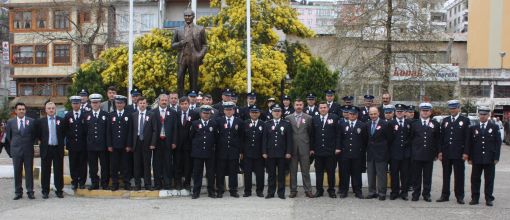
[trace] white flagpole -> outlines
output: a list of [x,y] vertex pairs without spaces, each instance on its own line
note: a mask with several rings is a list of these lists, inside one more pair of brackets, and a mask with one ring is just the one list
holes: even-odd
[[133,44],[134,38],[133,34],[134,30],[133,31],[134,21],[134,10],[133,1],[135,0],[130,0],[129,5],[129,31],[128,60],[128,102],[130,105],[132,101],[131,98],[131,91],[133,87]]
[[251,74],[251,19],[250,10],[251,12],[250,5],[250,0],[246,0],[246,11],[247,17],[246,15],[247,20],[246,21],[247,25],[246,25],[247,45],[247,91],[249,94],[252,90]]

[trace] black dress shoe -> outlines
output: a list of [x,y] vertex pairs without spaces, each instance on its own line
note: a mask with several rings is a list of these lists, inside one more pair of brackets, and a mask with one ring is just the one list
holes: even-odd
[[386,196],[379,196],[378,200],[379,199],[381,201],[382,201],[386,200]]
[[152,191],[153,190],[151,186],[148,185],[144,187],[145,190]]
[[64,198],[63,192],[57,192],[56,195],[58,198]]
[[199,198],[199,194],[193,194],[191,198],[194,199],[195,199]]
[[260,193],[257,193],[257,197],[264,197],[264,194],[262,192],[258,192]]
[[134,191],[139,191],[143,188],[139,185],[138,185],[134,187]]
[[[359,199],[364,199],[363,195],[359,193],[360,194],[356,194],[355,197]],[[346,197],[348,196],[346,195],[345,195]]]
[[124,190],[128,190],[127,191],[131,190],[131,186],[129,185],[124,185]]
[[36,198],[35,197],[33,193],[29,193],[31,194],[28,194],[28,198],[32,200]]
[[398,198],[398,196],[394,195],[390,195],[390,200],[394,200]]
[[14,200],[18,200],[22,198],[22,195],[17,195],[12,199]]
[[309,198],[315,198],[314,194],[310,191],[309,192],[305,192],[305,196]]
[[243,197],[250,197],[252,195],[249,193],[245,193],[244,192]]
[[330,192],[329,195],[330,198],[337,198],[336,194],[334,192]]
[[412,200],[413,201],[418,201],[419,199],[419,197],[414,197],[413,195]]
[[105,185],[106,186],[102,186],[102,190],[108,190],[111,188],[109,186]]
[[469,205],[476,205],[480,203],[476,200],[471,200],[469,203]]
[[78,185],[77,184],[73,184],[72,186],[72,190],[77,190],[78,189]]
[[42,196],[43,199],[48,199],[49,197],[48,193],[44,193]]
[[371,199],[378,198],[378,195],[376,194],[372,194],[374,195],[369,195],[364,198],[366,199]]
[[431,198],[429,197],[424,197],[424,201],[428,202],[432,202]]
[[407,201],[408,201],[408,196],[402,195],[401,198],[402,200]]
[[119,186],[118,185],[114,185],[113,187],[112,185],[111,191],[115,191],[119,190]]
[[457,199],[457,203],[460,204],[465,204],[464,200],[462,199]]
[[315,196],[316,198],[321,197],[323,196],[323,192],[319,191],[318,190],[315,194]]
[[238,193],[236,192],[231,192],[230,195],[231,197],[238,198],[240,197]]
[[223,193],[217,193],[216,198],[223,198]]
[[268,193],[265,197],[265,199],[275,198],[274,197],[274,193],[273,195],[269,194]]
[[346,198],[348,196],[347,193],[340,193],[339,196],[341,198]]
[[439,197],[441,198],[435,201],[438,202],[445,202],[449,201],[449,199],[444,197]]
[[85,184],[80,184],[79,187],[79,189],[85,189],[86,188]]
[[88,189],[89,190],[98,190],[99,189],[99,185],[98,185],[92,184],[94,185],[89,186]]
[[286,199],[285,195],[282,194],[277,196],[281,199]]
[[295,198],[297,196],[297,192],[291,192],[289,196],[289,198]]
[[493,206],[493,201],[486,201],[486,205],[489,206]]
[[208,197],[213,198],[217,198],[217,197],[214,193],[210,193],[209,192]]

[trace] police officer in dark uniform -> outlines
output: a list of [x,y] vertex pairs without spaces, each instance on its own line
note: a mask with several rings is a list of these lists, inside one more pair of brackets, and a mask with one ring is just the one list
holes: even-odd
[[353,104],[354,97],[352,96],[344,96],[342,99],[344,103],[344,105],[350,106],[354,105]]
[[243,143],[241,149],[242,158],[244,166],[244,183],[245,187],[243,197],[247,197],[251,196],[252,192],[251,190],[252,186],[252,173],[255,172],[256,182],[256,195],[259,197],[263,197],[264,181],[264,160],[262,157],[262,143],[264,128],[264,122],[258,118],[260,118],[260,109],[256,105],[252,105],[249,110],[250,119],[244,121]]
[[230,196],[236,198],[240,197],[237,191],[238,185],[237,176],[239,165],[240,150],[242,141],[243,128],[243,123],[241,119],[234,116],[234,110],[235,104],[232,102],[224,102],[223,104],[224,116],[216,118],[216,122],[218,134],[218,139],[216,149],[216,178],[217,198],[222,198],[225,190],[225,174],[227,174],[229,178],[229,188]]
[[348,123],[349,121],[349,114],[351,110],[351,107],[353,106],[343,105],[341,106],[340,107],[340,112],[341,116],[340,114],[339,119],[341,122],[345,122]]
[[319,115],[318,109],[316,105],[316,97],[313,93],[309,93],[306,98],[307,100],[307,106],[304,108],[304,112],[309,115],[312,116]]
[[136,88],[133,88],[130,93],[132,98],[132,104],[128,105],[127,105],[125,109],[129,112],[134,112],[138,111],[137,105],[137,101],[140,96],[141,96],[141,92]]
[[197,97],[198,95],[196,91],[193,90],[188,93],[189,105],[189,110],[195,113],[197,116],[198,118],[199,112],[200,103],[197,103]]
[[335,90],[330,89],[325,91],[327,104],[329,109],[329,113],[335,114],[340,117],[341,113],[340,105],[336,102],[334,101],[335,97]]
[[289,115],[293,114],[295,110],[294,109],[292,105],[290,96],[286,95],[285,94],[282,98],[282,107],[283,117],[281,118],[284,118]]
[[469,118],[460,115],[460,101],[456,100],[448,100],[448,106],[451,116],[444,118],[441,124],[441,140],[439,146],[439,152],[438,159],[442,162],[443,172],[443,184],[441,197],[436,202],[444,202],[449,200],[450,192],[450,176],[451,178],[452,168],[454,172],[454,190],[456,199],[458,204],[464,204],[464,190],[465,168],[465,160],[467,160],[467,146],[470,122]]
[[411,120],[405,119],[405,113],[407,106],[400,104],[395,104],[396,112],[396,118],[390,122],[390,128],[393,134],[393,139],[390,145],[390,166],[391,186],[390,201],[400,197],[404,200],[408,200],[408,194],[411,162],[410,164],[411,151],[410,136]]
[[130,175],[132,167],[128,167],[129,157],[132,152],[132,148],[128,144],[129,131],[131,126],[129,113],[125,109],[127,97],[118,94],[115,98],[115,103],[116,111],[111,112],[109,115],[109,123],[107,123],[107,142],[108,150],[110,153],[110,169],[112,181],[112,191],[115,191],[119,189],[119,172],[122,177],[125,190],[131,190],[130,181],[131,177]]
[[[85,115],[85,123],[87,134],[86,138],[87,150],[87,156],[89,168],[89,174],[91,181],[91,186],[87,189],[91,190],[95,190],[99,189],[99,183],[104,191],[109,188],[109,172],[110,174],[109,154],[107,150],[107,125],[109,117],[107,112],[101,110],[101,106],[102,96],[99,94],[91,94],[90,97],[92,110]],[[98,176],[98,161],[101,168],[101,177]]]
[[70,96],[72,110],[67,113],[64,118],[64,129],[66,140],[66,147],[68,151],[69,157],[69,164],[70,172],[72,180],[72,189],[74,190],[78,188],[85,189],[85,185],[87,176],[87,159],[86,136],[85,115],[86,111],[80,109],[80,100],[81,100],[79,96]]
[[395,106],[391,104],[387,104],[389,105],[384,105],[383,108],[384,117],[382,118],[388,123],[389,123],[394,120],[395,114]]
[[89,111],[91,110],[91,106],[88,95],[89,95],[88,91],[86,89],[82,89],[78,94],[79,95],[81,100],[80,101],[80,109],[83,111]]
[[190,130],[190,137],[192,141],[191,157],[193,158],[193,186],[192,199],[198,199],[202,185],[203,171],[204,164],[206,168],[206,172],[208,196],[212,198],[216,198],[214,187],[214,161],[215,147],[218,134],[215,121],[210,119],[210,114],[212,107],[208,105],[202,105],[200,108],[200,119],[193,121]]
[[255,92],[251,92],[247,94],[247,106],[240,109],[240,117],[242,120],[246,120],[250,119],[250,110],[251,106],[257,105],[256,104],[256,99],[257,95]]
[[[432,105],[429,103],[422,103],[419,105],[420,113],[420,118],[412,123],[411,128],[411,142],[412,146],[411,151],[411,157],[414,177],[413,180],[414,185],[413,188],[412,201],[418,201],[420,194],[422,195],[424,200],[428,202],[431,202],[430,194],[432,181],[433,161],[437,159],[438,153],[438,148],[440,137],[440,127],[439,123],[431,119]],[[423,192],[422,189],[422,182],[423,184]]]
[[292,128],[289,122],[281,118],[282,114],[282,107],[278,104],[274,104],[271,109],[272,111],[273,119],[266,122],[264,127],[263,142],[262,148],[263,156],[266,160],[266,164],[268,175],[268,189],[266,199],[274,198],[274,194],[277,188],[278,197],[285,200],[285,167],[286,159],[291,159],[292,143]]
[[368,95],[364,95],[364,106],[359,109],[361,109],[360,112],[361,117],[358,119],[361,120],[363,122],[368,122],[369,118],[369,108],[373,106],[373,99],[376,98],[372,95],[370,95],[366,94]]
[[415,106],[413,105],[409,105],[406,107],[408,107],[406,112],[406,116],[405,117],[413,122],[414,120],[418,119],[418,114],[416,112]]
[[222,93],[222,101],[221,101],[217,103],[212,106],[214,109],[218,110],[218,114],[215,116],[224,116],[223,109],[223,104],[226,102],[231,102],[232,92],[229,88],[225,88]]
[[312,134],[310,138],[311,143],[310,148],[311,154],[315,154],[316,185],[316,192],[315,197],[322,197],[324,192],[323,185],[324,170],[327,172],[328,178],[328,187],[327,191],[330,198],[336,198],[335,189],[335,176],[336,160],[335,155],[340,153],[340,140],[339,129],[340,125],[338,122],[339,119],[337,115],[333,113],[329,113],[329,108],[328,103],[323,101],[319,103],[319,114],[312,117]]
[[475,205],[479,203],[481,179],[482,172],[484,175],[484,193],[487,206],[493,206],[493,202],[495,199],[493,195],[493,191],[495,175],[495,167],[500,158],[501,145],[502,143],[499,128],[499,126],[489,120],[490,114],[490,108],[482,105],[478,110],[480,120],[480,124],[470,127],[467,144],[468,151],[467,155],[469,159],[469,163],[472,164],[471,183],[471,194],[472,199],[469,204],[471,205]]
[[269,97],[266,103],[266,104],[268,107],[267,111],[264,113],[262,114],[266,117],[264,117],[264,121],[268,121],[272,119],[273,117],[271,107],[276,103],[275,98]]
[[339,186],[339,190],[340,198],[346,198],[349,188],[349,181],[351,178],[352,188],[356,198],[363,199],[361,187],[362,187],[362,172],[366,172],[366,149],[368,137],[367,129],[365,129],[366,124],[358,119],[359,113],[359,109],[352,105],[349,110],[349,122],[341,121],[339,124],[341,145],[340,143],[339,175],[341,175]]

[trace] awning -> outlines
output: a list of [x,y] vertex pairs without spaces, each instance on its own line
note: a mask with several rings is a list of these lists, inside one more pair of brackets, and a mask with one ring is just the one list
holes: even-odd
[[10,108],[11,107],[14,107],[16,104],[17,103],[21,102],[25,104],[27,107],[44,108],[45,103],[50,99],[50,97],[44,96],[20,96],[15,98],[9,103]]

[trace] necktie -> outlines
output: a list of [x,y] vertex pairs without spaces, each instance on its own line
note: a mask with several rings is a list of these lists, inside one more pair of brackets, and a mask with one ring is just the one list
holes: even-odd
[[54,117],[50,117],[50,136],[49,143],[47,144],[52,145],[57,145],[56,138],[57,140],[56,135],[56,129]]
[[231,120],[229,117],[227,120],[227,124],[229,129],[231,128]]
[[75,114],[75,120],[77,120],[79,116],[77,112]]
[[485,123],[482,123],[481,126],[481,130],[483,135],[485,132]]
[[275,126],[278,126],[279,122],[278,120],[276,121],[275,122]]
[[122,116],[122,115],[119,111],[118,113],[118,117],[121,118]]
[[354,123],[352,122],[350,122],[350,128],[353,129],[354,125]]
[[182,125],[184,126],[187,119],[187,113],[185,112],[183,112]]
[[208,123],[206,120],[204,123],[204,127],[206,127]]
[[427,126],[426,121],[424,119],[423,124],[424,127]]
[[143,140],[144,124],[145,120],[144,119],[144,113],[141,113],[141,116],[139,120],[139,138],[142,142]]
[[297,127],[299,128],[301,123],[301,115],[297,115],[296,118]]
[[376,125],[376,121],[374,121],[372,123],[371,130],[371,134],[372,136],[375,132]]
[[322,127],[324,127],[325,123],[325,117],[323,116],[322,115],[321,120]]
[[97,113],[94,113],[94,116],[97,120]]
[[20,127],[19,125],[21,135],[24,135],[25,127],[24,126],[24,122],[22,118],[20,121]]
[[399,120],[399,124],[401,128],[403,125],[403,121],[401,120]]

